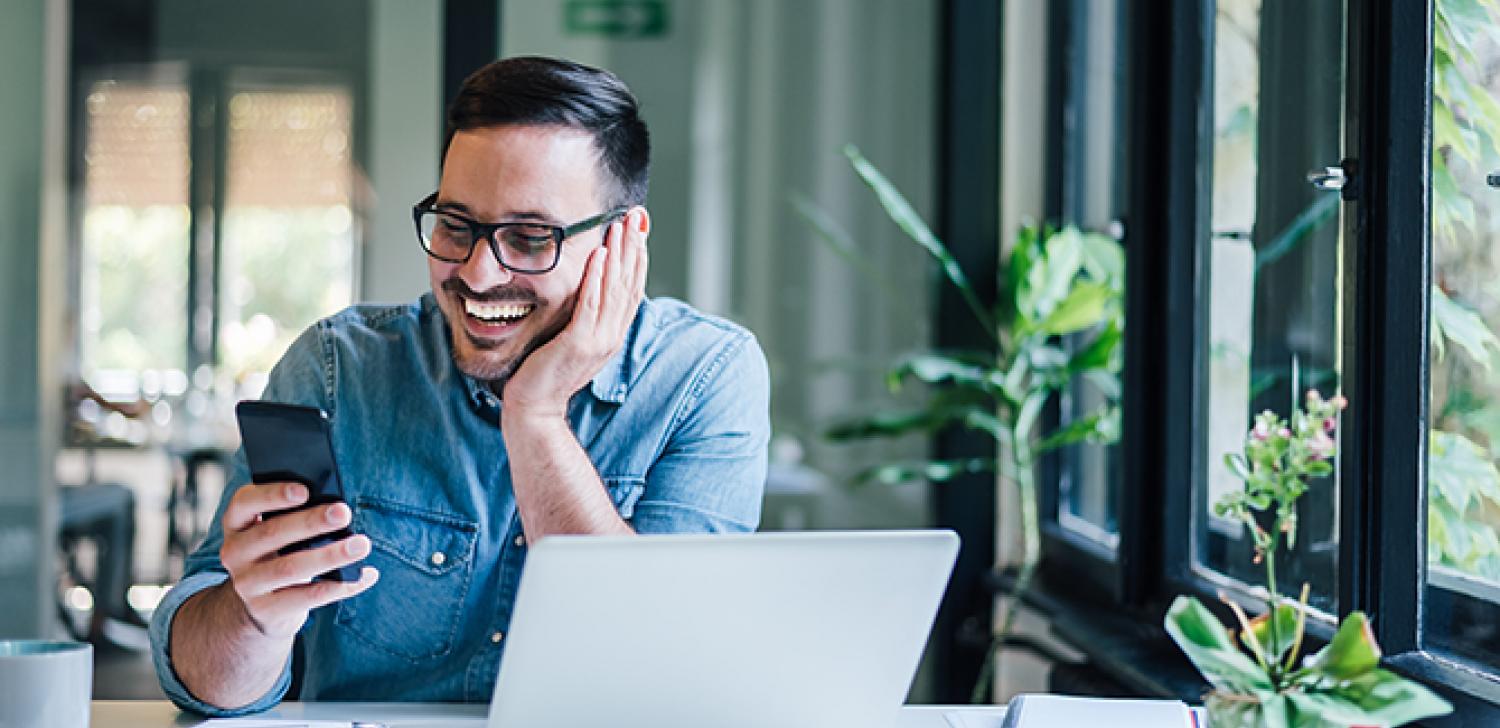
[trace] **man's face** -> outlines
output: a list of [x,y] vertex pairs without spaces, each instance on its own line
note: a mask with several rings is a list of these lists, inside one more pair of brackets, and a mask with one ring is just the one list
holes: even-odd
[[[571,225],[603,212],[603,181],[592,137],[587,132],[564,127],[510,125],[456,132],[446,155],[436,206],[481,222],[523,221],[558,226]],[[483,381],[500,382],[509,377],[527,355],[559,333],[570,319],[589,252],[602,243],[607,226],[581,233],[563,242],[557,267],[545,274],[517,274],[500,266],[487,242],[481,240],[466,263],[454,264],[427,257],[432,291],[451,329],[455,361],[462,372]]]

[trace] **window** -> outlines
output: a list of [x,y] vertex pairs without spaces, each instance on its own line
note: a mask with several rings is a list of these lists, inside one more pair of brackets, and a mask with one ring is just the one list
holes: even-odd
[[[1124,410],[1117,563],[1147,565],[1122,569],[1123,599],[1070,593],[1055,585],[1075,579],[1088,560],[1050,546],[1043,582],[1055,611],[1054,628],[1126,690],[1199,698],[1204,684],[1159,630],[1162,612],[1174,596],[1189,592],[1215,607],[1220,593],[1257,610],[1261,574],[1238,527],[1212,516],[1212,501],[1237,482],[1223,470],[1223,454],[1240,448],[1255,411],[1287,412],[1307,388],[1343,392],[1352,401],[1340,425],[1337,469],[1301,501],[1298,549],[1278,563],[1283,594],[1309,581],[1315,608],[1328,619],[1356,609],[1370,613],[1389,668],[1428,683],[1455,704],[1456,715],[1431,725],[1500,725],[1500,375],[1500,246],[1500,2],[1437,0],[1433,3],[1266,0],[1202,0],[1142,12],[1128,22],[1133,96],[1126,177],[1133,182],[1125,208],[1131,282],[1125,381],[1138,406]],[[1313,641],[1331,637],[1328,620],[1318,618],[1307,630]]]
[[[1224,492],[1240,486],[1224,463],[1225,454],[1240,451],[1254,414],[1269,409],[1286,415],[1310,387],[1329,393],[1340,388],[1339,358],[1344,332],[1339,319],[1340,194],[1308,184],[1308,172],[1341,163],[1344,95],[1344,12],[1339,2],[1294,7],[1256,0],[1220,0],[1213,21],[1211,96],[1212,121],[1210,209],[1206,244],[1208,329],[1200,356],[1206,361],[1205,422],[1198,447],[1204,448],[1194,507],[1194,558],[1200,573],[1212,579],[1258,584],[1263,578],[1241,523],[1212,515],[1212,506]],[[1293,593],[1303,581],[1313,584],[1313,604],[1330,612],[1337,610],[1338,484],[1336,476],[1311,488],[1300,504],[1298,543],[1289,567],[1279,577]]]
[[348,305],[352,301],[354,220],[351,196],[351,96],[344,88],[303,87],[290,90],[276,87],[252,87],[231,91],[228,102],[228,173],[220,278],[219,343],[221,368],[237,380],[261,381],[293,340],[307,325]]
[[[1053,9],[1066,28],[1065,60],[1053,72],[1061,71],[1062,137],[1057,144],[1061,174],[1056,187],[1055,216],[1065,224],[1118,239],[1124,238],[1126,149],[1126,108],[1129,56],[1125,9],[1114,1],[1061,4]],[[1066,538],[1103,557],[1118,546],[1120,454],[1116,443],[1083,442],[1060,451],[1056,503],[1050,515]],[[1121,394],[1118,370],[1111,376],[1077,377],[1060,395],[1059,416],[1062,427],[1096,413],[1112,401],[1118,403]]]
[[[389,15],[395,29],[429,14],[374,6],[364,0],[329,0],[311,5],[290,0],[243,5],[80,0],[72,13],[70,52],[75,84],[72,94],[73,253],[72,278],[78,327],[72,334],[74,374],[110,399],[151,401],[153,425],[104,435],[138,444],[153,437],[173,437],[181,418],[229,420],[232,401],[259,394],[267,371],[306,325],[354,301],[365,209],[384,182],[361,174],[359,165],[375,143],[364,118],[375,76],[371,50],[406,31],[380,36],[371,31],[371,14]],[[398,220],[407,202],[390,203]]]
[[79,301],[80,374],[102,392],[147,392],[180,394],[186,389],[187,293],[189,258],[189,98],[186,84],[176,80],[119,80],[103,80],[90,84],[83,105],[86,146],[82,155],[84,183]]
[[1500,651],[1500,477],[1495,464],[1500,441],[1500,378],[1493,368],[1500,351],[1500,288],[1494,283],[1500,275],[1500,193],[1487,178],[1500,167],[1500,106],[1493,100],[1500,89],[1500,17],[1494,4],[1438,0],[1435,6],[1432,117],[1431,295],[1430,422],[1427,468],[1427,568],[1424,635],[1427,647],[1451,656],[1497,664]]

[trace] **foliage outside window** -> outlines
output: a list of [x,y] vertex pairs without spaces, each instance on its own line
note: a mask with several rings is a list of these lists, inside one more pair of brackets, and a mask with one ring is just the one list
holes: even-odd
[[181,83],[104,81],[92,85],[84,107],[88,143],[83,152],[84,174],[79,321],[80,373],[100,392],[135,394],[138,387],[153,389],[174,381],[185,387],[189,218],[188,203],[188,92]]
[[1495,0],[1438,0],[1435,9],[1433,80],[1432,241],[1433,248],[1431,405],[1432,419],[1428,467],[1428,563],[1493,582],[1500,582],[1500,473],[1496,469],[1496,449],[1500,447],[1500,379],[1494,372],[1500,341],[1493,332],[1500,320],[1500,245],[1500,192],[1486,187],[1486,173],[1500,168],[1500,24],[1500,3]]

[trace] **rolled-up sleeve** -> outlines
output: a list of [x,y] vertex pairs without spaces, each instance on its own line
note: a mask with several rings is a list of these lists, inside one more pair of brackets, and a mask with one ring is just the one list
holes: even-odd
[[[234,493],[251,480],[244,453],[240,448],[233,457],[227,482],[204,540],[186,559],[183,579],[168,592],[153,614],[149,631],[155,669],[164,693],[181,709],[214,717],[241,715],[270,709],[284,697],[291,683],[291,656],[274,686],[262,697],[245,706],[227,709],[200,700],[183,685],[174,667],[170,650],[173,623],[182,605],[197,593],[225,582],[229,577],[218,556],[224,539],[221,524],[223,512]],[[263,399],[273,401],[328,408],[330,379],[325,370],[324,344],[319,333],[319,325],[314,324],[296,340],[271,373]]]
[[759,522],[766,477],[770,431],[769,406],[770,379],[766,359],[754,336],[744,331],[726,343],[696,377],[677,408],[662,455],[647,473],[645,492],[635,508],[631,524],[638,533],[746,532],[755,530]]
[[213,717],[237,716],[266,710],[277,704],[287,692],[291,681],[290,656],[274,686],[265,695],[248,705],[233,709],[224,709],[199,700],[182,684],[172,663],[169,649],[171,628],[174,617],[183,603],[203,590],[220,584],[227,580],[228,574],[221,571],[204,571],[187,576],[170,591],[159,605],[149,626],[156,672],[160,683],[167,697],[181,709]]

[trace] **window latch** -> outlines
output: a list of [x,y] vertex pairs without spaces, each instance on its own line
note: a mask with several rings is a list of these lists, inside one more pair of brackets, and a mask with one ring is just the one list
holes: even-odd
[[1341,198],[1347,201],[1356,199],[1357,189],[1355,175],[1356,169],[1355,160],[1345,159],[1336,166],[1328,166],[1310,171],[1306,176],[1307,181],[1316,189],[1322,191],[1337,191],[1341,193]]

